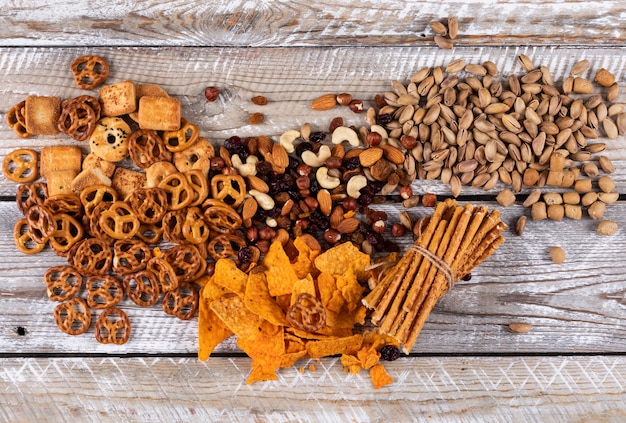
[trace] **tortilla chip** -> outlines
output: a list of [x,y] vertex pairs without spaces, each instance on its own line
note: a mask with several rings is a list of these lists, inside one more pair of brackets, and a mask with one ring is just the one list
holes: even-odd
[[248,275],[239,269],[234,261],[229,259],[219,259],[216,263],[213,278],[213,283],[226,288],[243,298],[245,291]]
[[274,241],[271,245],[263,260],[263,264],[267,269],[266,274],[270,295],[275,297],[292,293],[294,283],[299,279],[291,265],[290,260],[284,251],[280,241]]
[[288,326],[284,311],[269,294],[265,273],[261,271],[254,271],[249,274],[244,299],[245,304],[248,310],[275,325]]
[[297,301],[300,294],[304,293],[312,295],[314,297],[316,297],[316,293],[315,284],[313,279],[309,273],[305,278],[297,280],[294,285],[291,297],[290,306],[293,306]]
[[362,348],[357,352],[357,356],[361,364],[361,368],[368,369],[379,363],[380,353],[377,352],[375,348],[367,347],[366,348]]
[[248,310],[245,305],[243,300],[238,296],[234,294],[227,294],[216,300],[211,303],[210,307],[226,326],[240,338],[252,338],[257,335],[260,326],[263,321],[262,318]]
[[305,344],[308,352],[308,356],[312,358],[318,358],[341,354],[352,354],[359,350],[362,344],[363,336],[358,334],[347,337],[324,340],[310,341]]
[[255,382],[273,380],[277,380],[276,369],[269,369],[265,368],[263,364],[257,360],[252,360],[252,369],[246,381],[246,384],[251,384]]
[[351,374],[357,374],[361,369],[361,363],[359,359],[353,355],[343,354],[340,359],[341,362],[344,367],[346,367]]
[[315,266],[314,261],[317,256],[321,254],[321,250],[312,250],[302,237],[299,237],[294,241],[294,245],[298,252],[296,259],[292,264],[292,266],[297,275],[301,279],[310,274],[316,276],[319,272]]
[[344,275],[348,269],[352,269],[358,280],[364,283],[369,278],[370,272],[364,269],[370,264],[370,256],[362,252],[350,242],[345,242],[330,249],[319,256],[314,260],[316,268],[323,272],[329,273],[333,275]]
[[281,356],[281,360],[280,367],[283,368],[288,368],[294,365],[297,361],[298,360],[306,356],[307,352],[306,350],[301,350],[301,351],[286,353]]
[[394,379],[390,376],[388,374],[382,364],[378,364],[370,368],[370,377],[372,381],[373,385],[375,389],[379,389],[389,384],[393,383]]
[[348,268],[345,273],[341,275],[337,275],[336,280],[336,286],[340,291],[346,302],[354,304],[360,303],[365,288],[360,285],[352,268]]
[[198,358],[203,361],[207,360],[217,345],[231,336],[233,332],[225,326],[220,318],[211,310],[210,306],[211,300],[201,297],[199,302],[198,321]]
[[320,295],[320,300],[323,306],[327,308],[329,303],[333,296],[336,290],[336,284],[334,276],[328,273],[320,273],[317,278],[317,285]]
[[282,326],[274,325],[267,321],[262,321],[258,328],[258,332],[252,337],[244,337],[238,336],[237,345],[248,355],[253,358],[269,356],[276,357],[283,355],[285,351],[284,332]]

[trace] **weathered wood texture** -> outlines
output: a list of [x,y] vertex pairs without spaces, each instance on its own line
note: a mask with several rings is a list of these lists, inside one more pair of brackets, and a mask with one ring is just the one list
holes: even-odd
[[73,45],[96,46],[108,45],[125,46],[133,45],[176,46],[309,46],[332,45],[366,46],[433,45],[433,32],[429,27],[430,21],[456,17],[459,22],[458,45],[471,46],[495,45],[562,44],[595,45],[624,45],[626,37],[623,21],[626,9],[623,3],[616,0],[589,2],[583,0],[542,2],[531,0],[518,1],[504,0],[486,2],[479,0],[434,2],[430,1],[410,1],[355,2],[348,0],[326,1],[265,1],[223,0],[214,2],[153,0],[138,2],[114,0],[99,8],[89,1],[59,1],[40,0],[29,2],[5,2],[0,15],[4,22],[0,29],[0,46],[62,46]]
[[[0,359],[0,379],[2,383],[0,421],[49,421],[188,422],[258,421],[263,422],[386,422],[390,420],[408,422],[453,422],[518,421],[547,423],[619,422],[626,418],[626,361],[622,358],[590,357],[469,357],[465,358],[404,358],[386,365],[397,384],[375,391],[365,370],[357,375],[345,374],[338,359],[303,360],[297,364],[306,370],[301,374],[296,368],[281,370],[277,381],[247,385],[243,382],[250,369],[249,358],[212,358],[204,364],[193,359],[161,358],[54,358]],[[315,365],[315,372],[308,369],[310,364]]]

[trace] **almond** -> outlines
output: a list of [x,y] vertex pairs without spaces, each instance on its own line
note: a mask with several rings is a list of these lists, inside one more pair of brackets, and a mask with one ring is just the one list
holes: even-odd
[[269,192],[269,188],[266,182],[264,181],[260,178],[254,175],[250,175],[248,176],[247,177],[247,183],[248,189],[253,189],[263,193],[267,193]]
[[335,107],[337,103],[337,96],[334,94],[325,94],[313,100],[310,105],[311,109],[320,111],[329,110]]
[[289,163],[289,158],[288,154],[283,146],[275,143],[272,147],[272,155],[273,163],[278,167],[284,168],[288,167]]
[[321,189],[317,195],[317,200],[319,204],[319,208],[321,213],[326,216],[330,216],[332,209],[333,202],[332,201],[331,195],[329,191],[325,189]]
[[359,156],[360,165],[364,167],[369,167],[378,161],[383,155],[383,149],[378,147],[374,147],[363,150]]
[[343,220],[337,225],[337,229],[339,232],[343,234],[352,233],[358,229],[360,223],[358,219],[353,217],[352,218],[348,218]]
[[338,226],[343,220],[344,211],[343,207],[339,206],[335,206],[335,207],[331,213],[329,220],[330,227],[336,229]]
[[395,147],[387,144],[381,146],[385,158],[391,162],[397,165],[403,164],[405,160],[405,156],[403,152],[399,149]]
[[248,197],[244,203],[243,202],[243,206],[241,214],[242,220],[246,221],[247,220],[251,219],[256,213],[258,208],[258,205],[256,201],[253,197]]

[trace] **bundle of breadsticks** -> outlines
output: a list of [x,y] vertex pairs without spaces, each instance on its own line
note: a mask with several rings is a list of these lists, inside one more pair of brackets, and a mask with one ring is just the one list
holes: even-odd
[[371,319],[383,332],[395,338],[403,347],[403,351],[408,354],[411,350],[428,316],[438,301],[452,286],[495,252],[504,241],[502,234],[507,227],[501,220],[498,210],[489,211],[486,206],[475,207],[469,204],[461,206],[454,200],[450,199],[438,204],[432,216],[424,220],[417,240],[394,266],[383,272],[378,283],[363,300],[363,304],[372,310]]

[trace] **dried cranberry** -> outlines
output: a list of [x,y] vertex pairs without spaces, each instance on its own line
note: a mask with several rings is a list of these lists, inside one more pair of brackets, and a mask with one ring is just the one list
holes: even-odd
[[380,349],[381,358],[386,361],[394,361],[398,359],[400,357],[401,353],[399,349],[396,346],[392,345],[385,345]]
[[224,141],[224,147],[228,150],[231,155],[238,154],[241,160],[245,161],[248,156],[248,152],[247,148],[245,144],[241,138],[237,136],[232,136]]
[[324,141],[326,137],[326,133],[321,131],[317,132],[314,132],[310,134],[309,139],[310,141],[315,143],[319,143]]
[[391,114],[379,114],[377,118],[379,124],[384,125],[389,124],[392,120],[393,119]]
[[470,281],[472,277],[471,273],[467,273],[469,274],[464,275],[462,278],[463,281]]
[[361,194],[358,199],[359,204],[363,206],[367,206],[373,203],[373,197],[369,195],[367,195]]
[[391,253],[400,251],[400,248],[398,244],[392,241],[385,240],[384,245],[384,250]]
[[272,173],[272,165],[269,163],[265,161],[261,161],[256,164],[257,173],[261,175],[268,175],[271,171]]
[[295,150],[296,154],[300,157],[304,151],[309,151],[313,150],[313,145],[309,142],[304,141],[296,145]]
[[238,255],[239,260],[243,263],[246,263],[252,260],[253,255],[252,250],[248,247],[244,247],[239,250]]
[[288,169],[291,170],[296,171],[296,170],[300,164],[300,163],[296,158],[289,156],[289,162]]
[[360,165],[360,161],[358,157],[359,156],[357,156],[343,161],[343,167],[347,170],[352,170],[357,169]]

